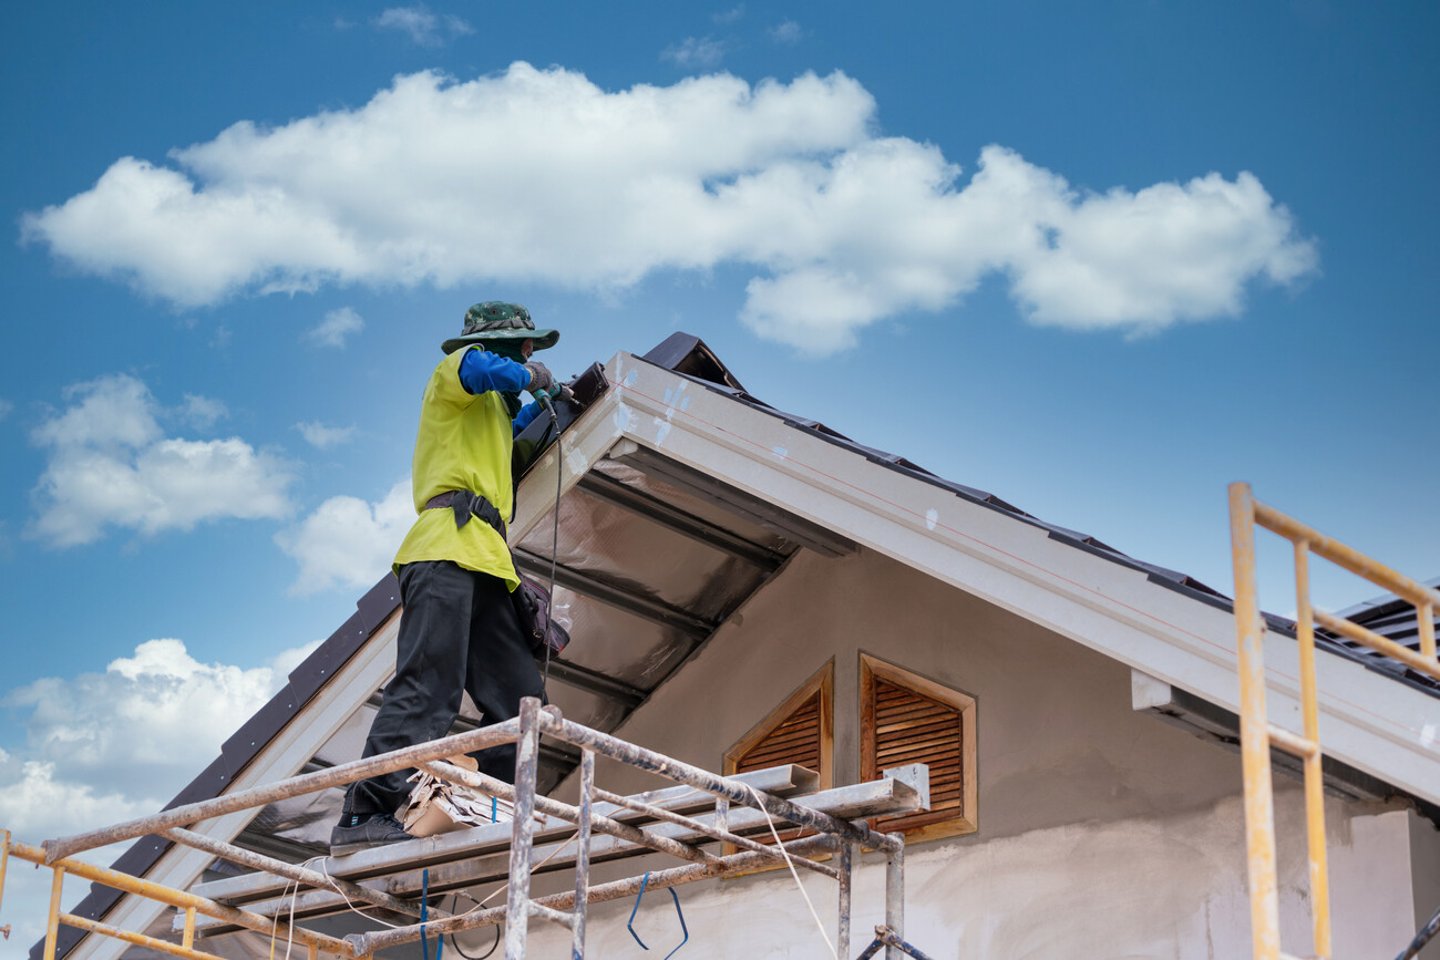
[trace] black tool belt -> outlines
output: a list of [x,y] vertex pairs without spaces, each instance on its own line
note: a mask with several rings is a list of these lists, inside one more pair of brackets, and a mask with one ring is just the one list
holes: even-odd
[[457,528],[463,528],[473,515],[483,520],[490,526],[505,540],[507,533],[506,523],[496,507],[485,496],[464,490],[453,490],[439,494],[427,501],[425,509],[452,508]]

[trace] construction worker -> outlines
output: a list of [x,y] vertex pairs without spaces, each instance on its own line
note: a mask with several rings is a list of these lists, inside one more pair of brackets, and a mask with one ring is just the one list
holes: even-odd
[[[459,712],[463,691],[469,693],[487,725],[515,717],[522,697],[543,697],[542,680],[512,604],[511,593],[520,585],[505,538],[505,520],[512,512],[511,439],[541,412],[539,399],[557,388],[545,365],[529,358],[533,351],[554,346],[558,331],[536,328],[526,308],[512,303],[484,302],[468,308],[461,334],[442,343],[446,356],[434,370],[424,394],[413,460],[412,491],[418,517],[393,560],[403,602],[395,676],[386,687],[362,753],[366,757],[446,736]],[[400,770],[353,784],[347,792],[341,819],[331,834],[331,855],[341,856],[366,847],[411,839],[394,815],[411,791],[406,782],[413,770]],[[475,753],[480,771],[513,783],[516,750],[513,744]],[[521,408],[520,391],[527,390],[538,400]]]

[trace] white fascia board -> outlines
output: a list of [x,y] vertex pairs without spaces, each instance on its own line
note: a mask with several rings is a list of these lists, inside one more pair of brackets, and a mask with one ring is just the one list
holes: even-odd
[[[221,795],[294,776],[387,679],[394,671],[393,642],[398,631],[399,615],[393,613],[246,767]],[[175,844],[144,874],[147,880],[184,891],[200,878],[215,856]],[[105,919],[106,923],[124,930],[144,931],[172,907],[129,893],[120,900]],[[188,829],[225,842],[232,842],[257,811],[248,809],[193,825]],[[131,945],[113,938],[90,933],[67,956],[87,960],[117,960]]]
[[622,438],[622,427],[630,416],[612,382],[611,388],[605,392],[552,444],[543,451],[540,460],[526,475],[517,492],[515,515],[508,527],[510,544],[518,544],[543,520],[548,517],[556,502],[556,468],[561,469],[560,494],[567,492]]
[[[625,353],[610,361],[612,418],[627,438],[813,522],[1106,655],[1238,713],[1235,625],[1231,613],[1148,580],[1148,574],[1052,539],[1044,529],[883,466],[770,415]],[[1317,657],[1322,742],[1327,754],[1433,803],[1440,800],[1440,700],[1336,655]],[[1292,730],[1300,729],[1297,646],[1292,638],[1269,630],[1264,638],[1270,722]],[[1222,492],[1217,490],[1216,524],[1226,523]]]

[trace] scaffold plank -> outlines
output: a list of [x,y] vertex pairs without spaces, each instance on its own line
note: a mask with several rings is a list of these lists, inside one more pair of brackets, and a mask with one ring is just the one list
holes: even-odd
[[[464,857],[482,855],[507,847],[510,839],[509,823],[444,834],[400,845],[370,849],[342,858],[326,860],[326,869],[331,876],[353,881],[394,872],[395,851],[404,847],[414,868]],[[256,872],[198,884],[191,889],[197,894],[228,903],[237,904],[280,894],[288,884],[288,880],[270,874]],[[819,774],[793,763],[735,776],[764,792],[784,796],[812,793],[818,785]],[[630,798],[678,813],[693,813],[713,806],[716,798],[704,791],[679,785],[637,794]],[[650,819],[616,804],[595,803],[594,814],[629,823],[639,823]],[[575,829],[566,821],[537,831],[537,842],[563,838]]]
[[[911,784],[926,782],[923,764],[895,771],[896,776],[832,789],[791,799],[804,807],[843,820],[895,815],[922,810],[929,793]],[[428,863],[428,887],[433,893],[502,880],[507,876],[509,824],[504,823],[447,836],[458,837],[487,833],[488,843],[470,842],[447,863]],[[416,841],[368,851],[373,869],[381,858],[390,861],[390,872],[369,882],[394,897],[418,896],[423,879],[413,846],[431,841]],[[309,890],[294,897],[278,896],[259,902],[247,901],[247,909],[264,917],[278,911],[300,918],[328,915],[347,909],[344,898],[327,890]],[[544,827],[537,826],[533,863],[555,856],[536,871],[543,873],[572,868],[577,854],[573,844],[566,844],[577,828],[572,824],[549,817]],[[652,854],[652,850],[608,836],[595,836],[591,842],[590,860],[596,863]],[[732,806],[728,813],[728,830],[741,835],[768,832],[766,814],[753,808]],[[679,824],[651,823],[646,828],[658,835],[685,842],[709,840]],[[213,936],[221,925],[201,922],[200,928]],[[705,823],[714,823],[713,815],[695,817]],[[789,826],[776,819],[776,827]],[[221,882],[234,884],[235,878]],[[214,883],[202,887],[213,890]],[[548,840],[542,847],[540,837]],[[338,873],[339,863],[331,871]]]

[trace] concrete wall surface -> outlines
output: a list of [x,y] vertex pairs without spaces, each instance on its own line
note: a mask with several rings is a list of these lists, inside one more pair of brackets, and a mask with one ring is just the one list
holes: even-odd
[[[859,766],[858,656],[866,651],[975,697],[979,786],[978,833],[915,845],[909,851],[907,937],[936,958],[1242,958],[1250,955],[1239,757],[1131,709],[1129,668],[1023,619],[863,549],[857,556],[831,560],[803,551],[617,732],[620,737],[716,771],[726,750],[830,658],[835,658],[835,782],[855,782]],[[1409,941],[1420,894],[1411,866],[1436,852],[1406,813],[1330,801],[1328,811],[1337,958],[1394,956]],[[821,958],[830,956],[788,872],[776,872],[680,889],[692,940],[679,957]],[[1301,956],[1310,948],[1303,813],[1298,785],[1281,776],[1276,780],[1285,950]],[[590,956],[662,956],[680,937],[668,893],[647,894],[639,929],[652,951],[643,952],[624,929],[631,903],[594,906]],[[854,954],[883,915],[883,865],[867,861],[857,880]],[[602,762],[598,782],[609,789],[629,793],[659,785],[647,775]],[[834,883],[805,873],[805,882],[832,937],[835,917]],[[565,934],[537,923],[534,958],[567,956]],[[599,868],[597,882],[645,869],[631,861]],[[476,934],[465,943],[489,945],[489,934]],[[554,795],[573,800],[573,782]]]
[[[1414,898],[1414,927],[1418,932],[1440,908],[1440,831],[1429,821],[1411,812],[1408,816],[1410,866]],[[1419,960],[1440,960],[1440,936],[1437,936],[1419,955]]]
[[[1204,809],[1166,818],[1149,817],[1051,827],[977,844],[946,840],[912,848],[907,861],[907,939],[936,959],[985,958],[992,960],[1240,960],[1251,956],[1241,800],[1236,796]],[[1329,809],[1335,946],[1337,960],[1393,957],[1413,936],[1406,811],[1366,813],[1335,802]],[[679,888],[691,941],[677,957],[819,960],[832,956],[788,871]],[[633,901],[592,906],[586,956],[613,958],[664,956],[682,937],[670,896],[653,890],[646,895],[635,926],[651,951],[642,951],[625,929]],[[1291,955],[1309,955],[1310,939],[1302,811],[1299,791],[1286,791],[1280,805],[1282,944]],[[884,865],[878,857],[867,857],[856,881],[853,957],[884,917]],[[537,959],[568,957],[568,932],[532,920],[531,956]],[[835,936],[835,884],[824,878],[801,874],[828,937]],[[489,945],[490,932],[466,935],[465,947]]]

